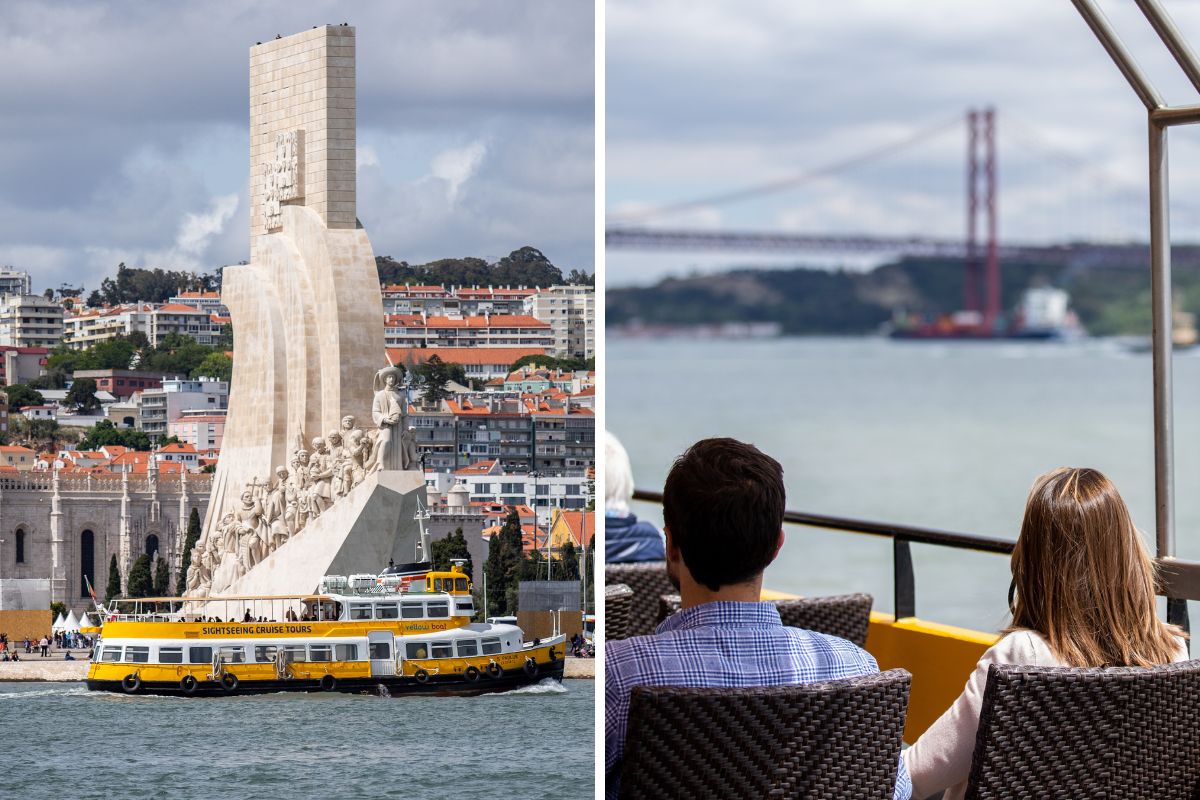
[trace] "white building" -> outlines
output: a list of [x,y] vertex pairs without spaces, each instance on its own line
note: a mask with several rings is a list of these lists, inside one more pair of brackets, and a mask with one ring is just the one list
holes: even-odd
[[422,314],[385,316],[385,346],[392,348],[414,347],[418,348],[455,347],[459,348],[496,347],[512,348],[516,347],[549,348],[553,346],[554,340],[550,325],[527,315],[491,315],[455,317]]
[[150,342],[157,347],[168,334],[177,333],[191,337],[201,344],[216,345],[221,334],[222,325],[217,314],[211,311],[185,304],[169,303],[154,309],[150,316]]
[[86,308],[81,309],[76,313],[67,315],[64,320],[64,344],[72,349],[81,350],[89,348],[101,342],[121,336],[127,336],[135,332],[140,332],[150,338],[151,332],[151,316],[154,306],[147,303],[138,303],[100,309]]
[[595,356],[595,292],[592,286],[563,285],[542,289],[526,298],[523,306],[526,314],[549,324],[553,334],[553,355],[560,357],[590,358]]
[[0,294],[25,295],[33,294],[31,278],[28,272],[15,270],[9,267],[0,269]]
[[39,295],[0,295],[0,345],[55,348],[62,342],[64,312],[62,306]]
[[162,389],[149,389],[142,392],[139,417],[140,427],[154,440],[167,436],[170,423],[179,420],[185,410],[203,410],[207,413],[222,412],[228,409],[229,383],[209,378],[164,380]]
[[477,463],[453,472],[426,472],[427,495],[431,502],[448,497],[449,492],[457,485],[466,486],[470,503],[500,503],[506,505],[525,505],[537,510],[539,524],[550,524],[554,508],[569,510],[583,510],[588,502],[588,488],[586,476],[582,474],[571,476],[545,476],[529,474],[509,474],[502,471],[496,459]]

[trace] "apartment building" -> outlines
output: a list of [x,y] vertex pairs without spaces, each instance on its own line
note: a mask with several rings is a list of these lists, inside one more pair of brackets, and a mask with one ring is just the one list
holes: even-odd
[[225,413],[214,413],[205,407],[197,409],[184,409],[176,420],[168,422],[168,435],[174,436],[203,453],[212,450],[219,450],[222,444],[226,418]]
[[495,347],[481,348],[459,347],[435,347],[423,348],[405,347],[387,349],[386,353],[389,363],[394,366],[398,365],[410,370],[414,365],[425,363],[435,355],[447,364],[458,364],[464,367],[465,376],[469,379],[484,382],[507,377],[513,364],[524,357],[532,355],[546,355],[546,347]]
[[554,515],[554,510],[580,510],[587,507],[589,486],[586,474],[566,475],[517,474],[503,471],[498,460],[487,460],[450,472],[426,472],[427,495],[431,506],[439,505],[456,486],[464,486],[468,491],[469,502],[473,504],[500,504],[508,506],[526,506],[536,510],[539,523],[548,524]]
[[550,325],[528,315],[492,315],[453,317],[422,314],[385,316],[385,345],[390,348],[417,347],[457,347],[462,348],[485,347],[519,347],[550,348],[555,344]]
[[390,285],[381,288],[385,314],[396,315],[424,314],[428,315],[458,317],[488,314],[511,315],[522,314],[524,299],[536,292],[537,288],[515,287],[448,287],[433,285]]
[[31,276],[28,272],[15,270],[9,267],[0,268],[0,295],[33,295]]
[[0,296],[0,345],[19,347],[42,347],[52,349],[62,343],[64,311],[62,306],[39,295],[25,294],[9,294]]
[[139,426],[154,442],[168,435],[170,424],[179,420],[185,411],[202,409],[209,413],[228,410],[229,382],[208,378],[193,379],[177,379],[163,380],[161,388],[142,392],[139,416]]
[[174,377],[168,374],[118,369],[101,369],[99,370],[77,370],[72,374],[75,380],[90,378],[96,382],[98,391],[108,392],[115,397],[125,399],[137,392],[160,389],[164,380]]
[[25,384],[45,373],[48,361],[49,350],[44,347],[32,347],[0,346],[0,384],[6,386],[16,384]]
[[222,333],[222,324],[220,316],[211,311],[189,305],[169,303],[156,308],[151,314],[149,339],[152,344],[157,345],[169,334],[176,333],[191,337],[201,344],[216,345]]
[[185,291],[167,299],[167,304],[189,306],[222,317],[229,317],[229,312],[221,301],[220,292],[214,291]]
[[151,317],[155,307],[148,303],[136,303],[98,309],[84,308],[75,313],[68,314],[64,319],[64,332],[63,343],[71,349],[84,350],[102,342],[121,336],[128,336],[137,331],[151,338]]
[[525,299],[523,305],[524,313],[550,325],[553,337],[552,354],[559,357],[592,358],[595,354],[595,291],[591,286],[563,285],[539,290]]

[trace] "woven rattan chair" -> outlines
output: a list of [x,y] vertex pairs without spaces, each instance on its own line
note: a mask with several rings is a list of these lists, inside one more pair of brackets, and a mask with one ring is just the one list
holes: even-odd
[[634,596],[633,591],[627,586],[623,584],[607,584],[605,588],[605,604],[603,632],[606,639],[623,639],[627,637],[631,604]]
[[988,676],[966,796],[969,800],[1020,800],[1038,798],[1152,798],[1156,800],[1193,800],[1200,797],[1200,660],[1147,669],[1127,668],[1091,669],[991,665]]
[[654,633],[658,620],[659,596],[675,591],[667,575],[665,562],[661,561],[605,564],[605,584],[625,584],[634,592],[626,636],[646,635]]
[[632,692],[619,796],[624,800],[724,800],[728,798],[775,798],[892,800],[911,676],[901,669],[859,678],[780,687],[718,688],[636,687]]
[[[868,593],[775,601],[782,621],[786,626],[802,628],[843,638],[861,647],[865,646],[873,598]],[[659,621],[680,608],[680,598],[677,593],[660,596],[659,611]]]

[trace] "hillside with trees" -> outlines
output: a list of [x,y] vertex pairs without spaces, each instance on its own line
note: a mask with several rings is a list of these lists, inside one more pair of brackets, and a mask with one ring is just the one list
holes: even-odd
[[474,257],[440,259],[426,264],[412,265],[404,261],[396,261],[390,256],[376,256],[377,271],[382,285],[408,284],[415,285],[478,286],[483,287],[510,286],[545,287],[570,283],[594,285],[594,275],[573,269],[567,276],[542,253],[533,247],[524,246],[493,263]]
[[[778,323],[784,334],[871,334],[879,331],[899,310],[932,319],[962,309],[965,271],[961,259],[908,258],[863,272],[802,267],[775,269],[738,269],[726,273],[666,279],[650,287],[607,288],[606,296],[606,322],[615,328],[633,324],[677,326],[728,323]],[[1071,306],[1092,335],[1148,335],[1150,330],[1150,276],[1148,267],[1132,258],[1129,263],[1081,265],[1013,261],[1002,264],[1002,294],[1004,309],[1011,311],[1027,288],[1042,285],[1058,286],[1070,292]],[[1176,256],[1173,272],[1177,309],[1200,313],[1200,257],[1190,249]]]

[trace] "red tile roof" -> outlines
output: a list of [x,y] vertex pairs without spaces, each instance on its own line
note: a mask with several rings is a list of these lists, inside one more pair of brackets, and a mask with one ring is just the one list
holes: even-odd
[[436,315],[425,317],[419,314],[385,315],[385,327],[402,328],[534,328],[550,330],[550,324],[527,315],[468,316],[457,318]]
[[521,358],[531,355],[546,355],[546,348],[532,347],[430,347],[426,348],[388,348],[385,353],[390,364],[407,366],[428,361],[435,354],[444,362],[465,365],[501,365],[507,367]]

